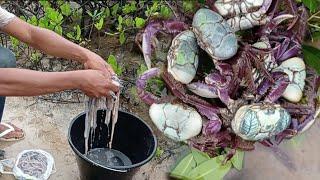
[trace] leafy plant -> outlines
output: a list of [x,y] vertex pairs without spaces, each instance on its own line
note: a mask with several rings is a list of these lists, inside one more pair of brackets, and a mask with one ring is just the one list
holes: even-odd
[[143,74],[144,72],[148,70],[147,66],[146,66],[143,64],[142,63],[137,71],[137,75],[139,76]]
[[242,169],[244,156],[244,152],[240,150],[236,150],[236,151],[235,155],[231,158],[231,162],[233,166],[234,167],[238,170],[240,171]]
[[207,154],[197,150],[193,149],[192,149],[190,153],[185,156],[171,172],[169,176],[180,179],[188,179],[192,180],[197,179],[206,179],[215,180],[215,179],[219,180],[223,178],[229,171],[232,165],[230,161],[229,161],[224,164],[222,164],[224,157],[223,155],[212,158],[210,158]]
[[66,35],[67,37],[73,40],[77,41],[81,41],[81,29],[79,25],[77,25],[73,27],[74,31],[72,32],[68,32]]
[[61,13],[65,16],[70,16],[72,12],[71,11],[70,3],[68,2],[64,2],[60,7]]
[[121,76],[123,72],[123,70],[121,66],[118,65],[120,64],[118,64],[115,56],[113,55],[109,55],[108,59],[107,61],[109,65],[110,63],[110,65],[114,71],[118,76]]
[[135,19],[135,26],[138,28],[143,28],[145,24],[145,20],[143,18],[137,17]]
[[161,157],[164,152],[164,150],[159,147],[157,147],[156,151],[156,155],[154,155],[158,158]]
[[320,50],[317,48],[307,45],[303,45],[302,47],[304,58],[305,61],[307,65],[313,68],[317,71],[318,74],[320,74]]

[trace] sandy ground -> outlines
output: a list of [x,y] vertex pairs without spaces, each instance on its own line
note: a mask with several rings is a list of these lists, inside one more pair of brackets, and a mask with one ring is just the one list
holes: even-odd
[[[37,102],[32,98],[21,98],[13,97],[7,99],[3,121],[11,121],[23,128],[26,132],[26,138],[20,142],[10,143],[0,142],[0,148],[6,149],[6,158],[13,158],[22,150],[39,148],[49,152],[54,156],[56,163],[56,172],[52,175],[50,179],[55,180],[75,180],[79,179],[77,167],[73,153],[67,142],[67,132],[70,120],[84,109],[83,104],[57,104],[45,102]],[[319,123],[317,123],[307,132],[293,141],[288,141],[281,145],[281,149],[289,155],[292,166],[288,168],[273,151],[258,145],[256,151],[246,153],[245,158],[245,164],[242,172],[233,171],[229,173],[225,179],[230,180],[253,180],[257,179],[262,180],[276,179],[281,180],[298,180],[302,179],[307,180],[319,179],[320,175],[320,156],[318,152],[320,147],[319,134]],[[161,157],[153,159],[153,161],[142,167],[133,179],[140,180],[166,179],[166,173],[174,163],[175,155],[170,158]],[[0,176],[0,180],[10,180],[14,177],[8,176]],[[166,146],[166,141],[162,139],[161,146]],[[165,152],[162,156],[168,156]]]

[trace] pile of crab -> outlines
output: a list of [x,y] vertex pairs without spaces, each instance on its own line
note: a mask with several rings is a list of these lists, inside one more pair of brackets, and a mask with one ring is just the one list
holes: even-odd
[[[219,155],[219,149],[228,148],[246,150],[253,150],[256,142],[272,147],[278,145],[283,139],[290,138],[308,129],[315,121],[317,114],[317,102],[318,76],[315,71],[307,66],[304,61],[301,46],[307,32],[306,25],[308,14],[304,6],[291,0],[216,0],[197,10],[193,17],[192,22],[175,20],[158,20],[150,22],[137,38],[140,47],[149,70],[142,74],[137,81],[137,87],[140,98],[150,106],[149,114],[156,127],[170,138],[177,141],[186,141],[192,146],[213,156]],[[174,37],[167,55],[167,65],[163,68],[152,68],[151,58],[158,32],[170,34]],[[163,79],[169,92],[166,96],[159,97],[146,90],[149,79],[159,77]],[[209,67],[210,71],[203,71]]]

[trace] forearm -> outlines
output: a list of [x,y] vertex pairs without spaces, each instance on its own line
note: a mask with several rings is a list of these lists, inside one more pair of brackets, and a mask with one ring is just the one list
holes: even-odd
[[53,56],[59,57],[72,60],[76,60],[80,62],[84,63],[93,52],[90,51],[72,42],[67,40],[61,36],[52,31],[42,28],[31,25],[25,22],[18,18],[17,17],[1,30],[15,37],[21,41],[33,47]]
[[28,70],[12,68],[0,68],[0,96],[33,96],[45,94],[64,90],[69,89],[75,89],[79,88],[79,72],[74,71],[64,72],[40,72]]
[[30,44],[31,46],[53,56],[60,57],[71,60],[76,60],[83,63],[87,60],[90,53],[92,53],[92,52],[72,42],[67,40],[61,36],[52,31],[42,28],[37,27],[33,27],[32,29],[31,27],[31,40]]

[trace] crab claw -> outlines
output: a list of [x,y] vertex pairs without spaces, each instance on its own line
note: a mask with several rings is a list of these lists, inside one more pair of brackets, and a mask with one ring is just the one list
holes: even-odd
[[[151,68],[151,64],[152,46],[152,42],[157,34],[161,31],[162,31],[169,34],[176,34],[182,31],[187,29],[188,27],[185,23],[178,21],[170,20],[166,20],[168,21],[157,21],[149,23],[145,29],[142,35],[142,48],[140,44],[137,46],[141,47],[145,62],[149,70]],[[136,42],[138,42],[137,39]]]
[[194,82],[189,84],[188,83],[187,87],[190,91],[199,96],[206,98],[216,98],[218,97],[216,88],[213,86],[200,82]]
[[153,77],[159,76],[160,74],[160,69],[156,68],[151,68],[153,69],[150,69],[145,72],[137,79],[136,83],[138,96],[143,100],[146,104],[151,105],[156,102],[159,102],[160,100],[160,98],[149,92],[145,91],[145,87],[146,89],[148,79],[150,79]]

